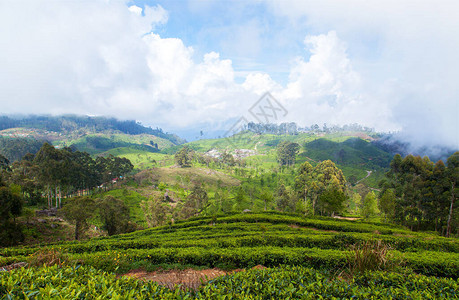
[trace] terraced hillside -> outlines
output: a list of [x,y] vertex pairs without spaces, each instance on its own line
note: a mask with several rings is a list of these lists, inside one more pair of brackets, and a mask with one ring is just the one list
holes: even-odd
[[[54,261],[65,262],[61,267],[22,269],[0,274],[0,296],[34,293],[36,297],[48,292],[56,296],[83,291],[87,295],[117,295],[122,299],[128,299],[131,293],[141,299],[157,295],[165,298],[174,296],[203,298],[227,295],[237,299],[290,297],[295,298],[314,298],[320,295],[325,298],[339,297],[376,298],[405,297],[422,298],[453,298],[458,296],[459,254],[459,241],[425,233],[416,233],[397,226],[327,218],[306,218],[299,216],[272,212],[268,213],[243,213],[191,219],[128,234],[94,239],[84,242],[69,242],[38,247],[5,248],[0,251],[0,265],[7,265],[17,262],[35,264],[48,253],[55,253]],[[226,270],[251,268],[262,264],[266,269],[234,273],[213,280],[196,290],[168,289],[151,282],[146,283],[125,278],[115,278],[110,272],[122,274],[135,269],[151,271],[161,268],[217,268]],[[386,245],[385,263],[375,266],[371,272],[351,272],[354,254],[353,247],[365,245]]]

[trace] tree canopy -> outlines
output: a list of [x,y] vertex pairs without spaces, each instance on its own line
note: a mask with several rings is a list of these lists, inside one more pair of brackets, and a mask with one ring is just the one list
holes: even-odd
[[[312,205],[312,213],[329,214],[339,213],[344,209],[344,205],[342,196],[344,195],[344,201],[346,198],[345,194],[346,190],[346,180],[341,170],[330,160],[326,160],[313,167],[310,163],[306,162],[301,165],[295,180],[295,190],[297,191],[298,197],[304,201],[306,207],[311,203]],[[337,199],[333,199],[332,195],[338,197]],[[320,198],[321,194],[326,194]]]
[[386,178],[380,184],[382,190],[380,202],[380,206],[385,214],[386,213],[397,223],[408,226],[412,229],[421,230],[436,230],[448,237],[454,229],[456,232],[459,225],[459,219],[457,215],[457,204],[456,200],[458,193],[457,183],[459,171],[459,151],[448,157],[446,166],[441,160],[434,164],[428,157],[424,157],[409,155],[403,158],[399,154],[395,155],[390,165],[390,171],[386,174]]

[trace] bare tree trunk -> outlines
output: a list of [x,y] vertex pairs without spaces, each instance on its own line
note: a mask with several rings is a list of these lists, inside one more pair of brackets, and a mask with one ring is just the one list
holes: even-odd
[[312,213],[313,217],[315,215],[315,211],[316,197],[313,197],[313,200],[312,207],[313,205],[312,210],[313,210]]
[[55,186],[55,203],[57,209],[58,207],[58,186]]
[[61,188],[59,185],[59,203],[58,208],[61,208],[61,203],[62,195]]
[[454,202],[455,198],[454,192],[455,186],[455,182],[452,182],[451,193],[451,200],[450,209],[448,217],[446,235],[446,237],[449,237],[451,232],[451,222],[453,211]]
[[48,208],[50,209],[52,205],[51,195],[49,194],[51,194],[49,185],[47,185],[47,192]]
[[80,223],[79,221],[76,221],[75,226],[75,240],[78,240],[79,239]]

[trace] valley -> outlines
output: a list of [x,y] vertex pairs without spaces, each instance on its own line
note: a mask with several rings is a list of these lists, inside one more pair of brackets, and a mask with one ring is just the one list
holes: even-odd
[[[21,202],[19,213],[11,206],[2,241],[7,243],[0,253],[0,293],[2,297],[57,298],[67,299],[105,297],[122,299],[159,297],[163,299],[189,298],[202,299],[227,297],[235,299],[267,298],[316,298],[318,289],[323,298],[378,298],[383,295],[388,298],[453,298],[458,296],[459,252],[457,202],[450,215],[448,187],[458,156],[457,152],[449,157],[446,165],[411,156],[403,158],[388,152],[378,145],[379,134],[368,132],[302,132],[295,134],[261,134],[249,131],[239,133],[235,138],[205,139],[186,142],[173,135],[136,127],[138,134],[131,134],[108,128],[90,129],[85,125],[74,130],[45,131],[30,127],[4,129],[0,138],[0,153],[3,157],[1,194]],[[417,201],[425,217],[421,217],[404,206],[406,201]],[[49,204],[59,207],[52,216],[36,216],[37,211],[48,208]],[[424,180],[411,187],[413,167]],[[407,197],[413,189],[423,190],[422,196]],[[444,198],[432,198],[429,193],[442,190]],[[431,176],[445,180],[444,185],[432,184]],[[33,153],[20,158],[11,154],[29,152]],[[438,203],[423,206],[429,198]]]

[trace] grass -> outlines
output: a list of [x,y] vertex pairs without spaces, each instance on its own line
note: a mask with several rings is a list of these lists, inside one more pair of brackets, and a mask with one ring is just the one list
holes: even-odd
[[[174,144],[168,140],[153,135],[143,134],[136,135],[120,134],[104,134],[100,133],[98,134],[90,134],[75,138],[65,138],[55,141],[53,145],[61,147],[72,146],[77,148],[78,150],[87,152],[93,155],[119,147],[129,147],[153,152],[173,146]],[[158,145],[159,150],[158,150],[151,146],[151,142]]]
[[131,220],[137,224],[143,227],[147,227],[146,220],[143,212],[140,206],[140,202],[148,199],[136,191],[128,189],[116,189],[103,193],[100,197],[108,196],[109,195],[124,201],[125,204],[129,207]]
[[160,166],[165,167],[174,165],[174,156],[160,153],[154,153],[144,150],[127,147],[120,147],[118,148],[111,149],[101,154],[102,155],[107,155],[111,154],[118,157],[123,157],[129,159],[134,166],[135,169],[140,170],[150,169],[151,168]]

